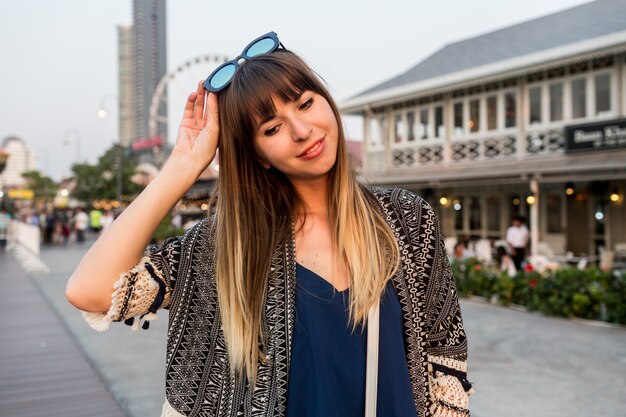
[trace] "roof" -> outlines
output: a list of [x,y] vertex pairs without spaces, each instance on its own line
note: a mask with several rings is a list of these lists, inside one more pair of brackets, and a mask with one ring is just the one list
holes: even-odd
[[447,45],[405,72],[356,95],[353,98],[461,71],[560,47],[620,32],[626,31],[626,0],[599,0],[562,11]]
[[5,138],[4,138],[2,142],[1,148],[6,148],[10,142],[17,142],[23,146],[25,146],[25,142],[22,139],[15,136],[9,136]]

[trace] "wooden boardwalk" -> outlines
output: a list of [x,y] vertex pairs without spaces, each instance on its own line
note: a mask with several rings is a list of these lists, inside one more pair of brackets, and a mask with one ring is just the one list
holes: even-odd
[[56,314],[12,256],[0,248],[0,374],[0,417],[125,417],[123,413]]

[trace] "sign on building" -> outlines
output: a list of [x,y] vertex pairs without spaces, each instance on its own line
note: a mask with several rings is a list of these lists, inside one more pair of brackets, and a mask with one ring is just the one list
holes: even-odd
[[565,127],[565,137],[566,139],[565,148],[567,152],[591,151],[596,150],[606,150],[616,148],[626,148],[626,119],[619,119],[606,122],[601,122],[568,126]]
[[150,137],[136,140],[132,143],[131,147],[133,151],[138,151],[148,149],[159,146],[163,145],[164,141],[162,136],[153,136],[155,137]]

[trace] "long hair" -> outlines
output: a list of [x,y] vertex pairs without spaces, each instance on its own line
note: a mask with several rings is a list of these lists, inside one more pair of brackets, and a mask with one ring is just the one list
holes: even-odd
[[275,113],[272,97],[291,103],[304,91],[312,91],[324,97],[330,105],[338,123],[338,145],[335,165],[330,169],[327,202],[335,258],[345,260],[350,276],[350,317],[353,328],[365,321],[369,309],[380,297],[388,280],[395,273],[399,260],[399,249],[392,232],[379,212],[376,197],[365,187],[359,184],[352,170],[339,112],[334,101],[316,74],[296,54],[280,49],[272,53],[259,56],[243,63],[230,84],[219,96],[219,118],[220,128],[219,149],[220,167],[215,194],[211,201],[211,209],[215,209],[216,233],[216,272],[218,298],[224,334],[227,342],[231,372],[244,373],[254,385],[259,361],[266,361],[261,348],[266,340],[262,325],[264,293],[267,283],[271,256],[276,247],[292,238],[294,217],[303,203],[287,177],[275,168],[265,169],[260,163],[253,144],[256,128],[256,121]]

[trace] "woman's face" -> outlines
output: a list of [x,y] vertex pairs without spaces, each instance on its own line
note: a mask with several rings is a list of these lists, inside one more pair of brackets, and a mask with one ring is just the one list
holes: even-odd
[[325,177],[336,162],[338,138],[338,124],[334,114],[327,100],[319,94],[306,90],[299,98],[292,102],[284,102],[278,99],[274,99],[276,113],[266,120],[257,120],[254,142],[255,149],[262,165],[266,168],[272,166],[284,173],[292,182],[297,181],[317,179]]

